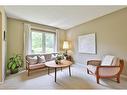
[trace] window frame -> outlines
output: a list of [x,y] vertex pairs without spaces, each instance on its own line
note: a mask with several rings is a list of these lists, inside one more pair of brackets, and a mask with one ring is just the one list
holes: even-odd
[[[30,49],[31,54],[40,54],[38,53],[34,53],[32,50],[32,32],[45,33],[43,34],[41,35],[45,37],[42,37],[43,41],[44,39],[44,43],[41,44],[44,44],[44,48],[42,48],[42,53],[52,53],[57,52],[57,33],[55,32],[44,30],[43,30],[32,28],[31,31],[31,39],[30,44],[31,42],[30,46],[31,44],[30,48],[31,46],[31,51]],[[48,33],[54,34],[54,51],[52,52],[46,52],[46,40],[45,42],[46,38],[45,34]]]

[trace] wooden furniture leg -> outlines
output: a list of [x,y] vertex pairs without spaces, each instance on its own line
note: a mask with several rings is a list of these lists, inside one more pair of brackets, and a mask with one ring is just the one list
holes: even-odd
[[120,83],[120,76],[117,76],[117,83]]
[[62,72],[62,68],[61,66],[61,70]]
[[97,83],[99,84],[99,78],[100,77],[96,76]]
[[69,74],[71,77],[71,69],[69,65]]
[[55,68],[55,82],[56,82],[57,70],[57,68]]
[[48,66],[48,76],[50,73],[50,68]]
[[28,77],[30,75],[30,71],[28,69]]
[[87,72],[89,75],[89,70],[87,68]]

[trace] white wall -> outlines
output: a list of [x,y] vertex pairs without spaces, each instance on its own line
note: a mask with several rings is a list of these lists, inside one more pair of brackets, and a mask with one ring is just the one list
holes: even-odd
[[[125,64],[123,73],[126,75],[127,75],[127,41],[127,8],[120,10],[104,16],[88,22],[77,26],[72,28],[68,30],[67,31],[67,39],[72,42],[72,49],[74,53],[74,58],[76,62],[81,64],[86,65],[87,60],[94,59],[102,59],[104,55],[109,54],[111,54],[119,57],[125,60]],[[78,36],[81,35],[89,34],[90,33],[96,33],[97,41],[97,54],[80,54],[78,51]]]
[[3,7],[1,5],[0,8],[0,81],[3,82],[5,78],[5,76],[6,70],[5,72],[6,64],[6,41],[4,39],[4,31],[8,32],[7,31],[7,19],[5,11]]
[[[48,29],[54,31],[56,31],[56,28],[49,26],[39,24],[25,21],[21,20],[14,19],[12,18],[8,18],[8,24],[7,22],[8,30],[8,37],[7,35],[8,41],[7,39],[8,43],[7,51],[8,53],[8,57],[9,59],[12,55],[13,57],[13,54],[22,54],[23,56],[23,39],[24,39],[23,37],[24,33],[23,35],[24,29],[24,23],[28,23],[32,25],[31,26],[43,29]],[[65,31],[61,29],[57,29],[58,33],[59,31],[59,36],[58,40],[59,44],[58,42],[59,47],[58,50],[61,50],[62,44],[66,37],[65,33],[66,33]]]

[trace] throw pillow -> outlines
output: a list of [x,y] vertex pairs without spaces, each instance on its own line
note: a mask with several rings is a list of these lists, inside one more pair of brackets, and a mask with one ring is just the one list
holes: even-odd
[[38,63],[42,63],[46,62],[45,58],[42,54],[42,56],[38,56]]
[[32,65],[33,64],[37,64],[37,56],[33,56],[35,57],[29,57],[27,58],[28,62]]
[[56,59],[57,55],[57,54],[54,55],[53,53],[51,59],[54,60]]
[[116,57],[111,55],[106,55],[103,59],[101,65],[104,66],[110,66],[112,63],[114,61],[112,60]]

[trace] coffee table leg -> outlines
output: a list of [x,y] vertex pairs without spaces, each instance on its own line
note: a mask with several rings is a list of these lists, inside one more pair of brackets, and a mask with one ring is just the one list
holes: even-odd
[[71,77],[71,69],[69,65],[69,74]]
[[62,68],[61,66],[61,70],[62,72]]
[[50,68],[48,66],[48,76],[50,72]]
[[56,78],[57,72],[57,68],[55,68],[55,81],[56,83]]

